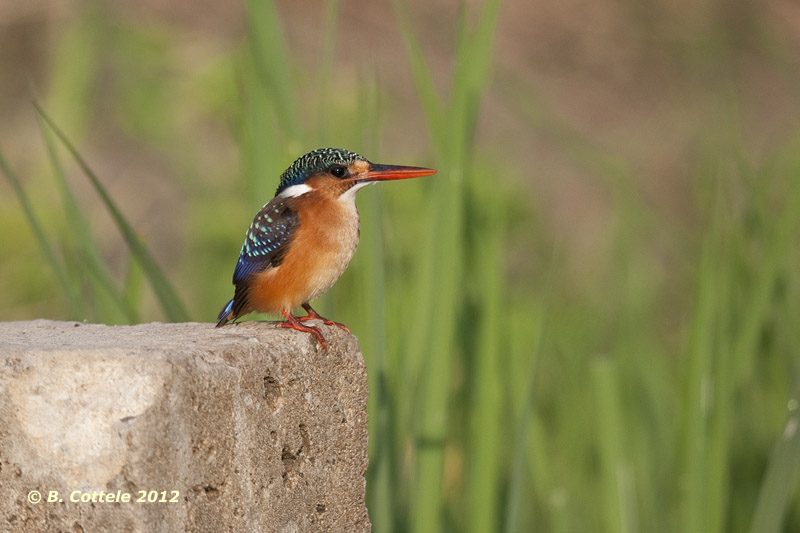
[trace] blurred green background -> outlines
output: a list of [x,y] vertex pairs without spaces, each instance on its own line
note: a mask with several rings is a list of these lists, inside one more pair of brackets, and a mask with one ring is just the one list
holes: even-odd
[[798,497],[800,364],[800,13],[797,2],[778,0],[623,2],[466,1],[234,2],[144,0],[136,3],[38,0],[0,4],[0,284],[0,320],[66,319],[121,324],[159,320],[212,321],[232,293],[230,278],[245,231],[257,209],[272,197],[280,174],[297,156],[321,146],[348,147],[377,162],[436,167],[439,176],[369,188],[358,195],[363,228],[360,247],[349,270],[318,306],[321,313],[348,324],[360,340],[370,377],[370,467],[366,492],[374,531],[733,532],[800,531]]

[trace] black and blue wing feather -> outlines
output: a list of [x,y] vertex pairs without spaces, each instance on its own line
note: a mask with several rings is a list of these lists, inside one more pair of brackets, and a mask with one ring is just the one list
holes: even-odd
[[233,277],[233,283],[236,285],[247,280],[251,274],[280,265],[298,224],[299,220],[297,213],[287,205],[285,198],[275,198],[261,209],[254,219],[247,232],[244,241]]
[[296,211],[289,206],[286,198],[275,197],[259,211],[248,229],[233,276],[235,291],[234,298],[220,311],[218,327],[242,315],[241,311],[246,307],[251,275],[280,265],[299,225],[299,217]]

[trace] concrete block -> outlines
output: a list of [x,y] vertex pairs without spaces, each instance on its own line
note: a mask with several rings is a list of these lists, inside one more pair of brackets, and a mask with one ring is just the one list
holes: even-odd
[[338,329],[322,326],[330,351],[324,352],[311,335],[275,327],[269,323],[244,323],[218,329],[209,324],[190,323],[111,326],[38,320],[0,323],[0,531],[38,532],[141,531],[243,532],[368,531],[370,526],[365,505],[365,471],[367,467],[367,386],[365,366],[355,338]]

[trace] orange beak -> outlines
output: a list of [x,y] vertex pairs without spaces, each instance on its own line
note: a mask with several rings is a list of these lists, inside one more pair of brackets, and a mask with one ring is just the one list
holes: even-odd
[[436,174],[437,170],[421,167],[375,164],[372,163],[368,171],[352,178],[356,182],[370,182],[394,180],[405,179],[420,177]]

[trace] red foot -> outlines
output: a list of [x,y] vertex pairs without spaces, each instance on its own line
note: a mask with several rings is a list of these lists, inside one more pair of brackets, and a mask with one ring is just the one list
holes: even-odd
[[352,333],[347,326],[343,324],[329,320],[319,315],[307,302],[301,306],[308,312],[307,316],[297,318],[300,322],[314,319],[318,319],[322,321],[325,325],[335,326],[347,332],[348,333]]
[[299,319],[286,310],[282,310],[281,314],[286,318],[286,322],[278,322],[279,327],[293,329],[313,334],[316,337],[323,349],[327,351],[327,344],[323,337],[319,327],[307,326],[301,323]]

